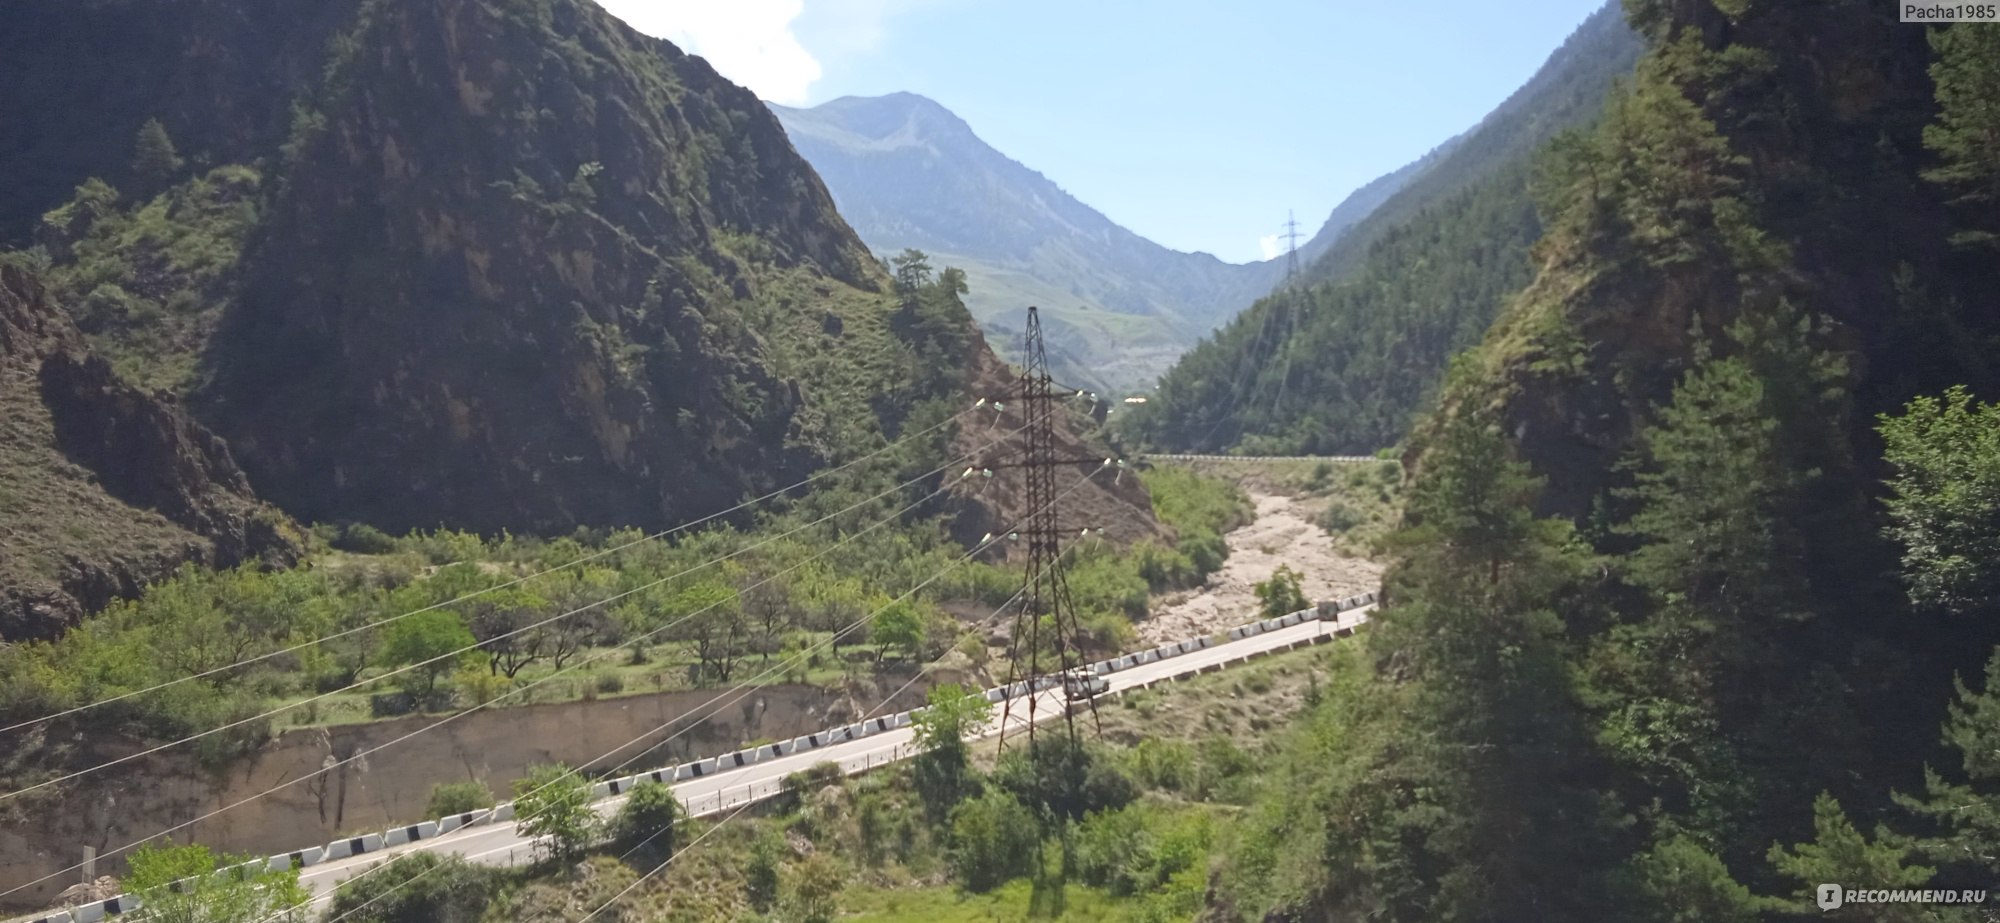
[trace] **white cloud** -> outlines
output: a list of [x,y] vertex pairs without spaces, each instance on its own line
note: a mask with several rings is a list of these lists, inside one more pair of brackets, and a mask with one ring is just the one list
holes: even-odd
[[745,86],[765,100],[785,104],[807,103],[809,87],[822,76],[822,64],[799,40],[793,26],[804,11],[804,0],[600,0],[604,7],[640,32],[669,40],[685,51],[702,56],[724,77]]
[[1280,243],[1281,239],[1279,235],[1274,234],[1260,237],[1258,242],[1262,252],[1262,259],[1267,260],[1274,259],[1283,253]]

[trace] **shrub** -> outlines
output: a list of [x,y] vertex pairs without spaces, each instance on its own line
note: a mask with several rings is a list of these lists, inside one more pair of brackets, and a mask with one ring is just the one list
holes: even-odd
[[458,856],[443,857],[433,852],[418,852],[399,857],[371,874],[354,877],[335,892],[329,918],[354,923],[478,923],[496,891],[499,870],[473,864]]
[[597,692],[603,694],[614,694],[622,692],[625,686],[623,677],[616,673],[607,672],[599,674],[595,679],[594,686]]
[[965,888],[974,892],[984,892],[1032,871],[1039,837],[1034,815],[1011,795],[996,790],[982,796],[962,802],[951,811],[951,862]]
[[352,553],[376,555],[394,553],[397,549],[397,540],[376,528],[364,523],[348,523],[340,527],[336,538],[328,543],[334,548]]
[[1270,580],[1258,583],[1254,587],[1255,594],[1260,601],[1263,617],[1270,618],[1284,615],[1307,608],[1310,604],[1301,590],[1301,576],[1287,565],[1281,565]]
[[1129,752],[1128,765],[1135,782],[1147,788],[1174,791],[1181,791],[1192,787],[1196,779],[1194,750],[1183,742],[1147,737]]
[[1346,501],[1334,501],[1320,515],[1318,524],[1329,533],[1338,536],[1361,524],[1365,519],[1359,510]]
[[671,856],[676,848],[675,826],[680,818],[682,807],[669,787],[661,783],[649,780],[640,783],[633,788],[612,823],[612,836],[627,849],[635,849],[643,845],[661,857]]
[[440,783],[432,787],[427,806],[427,816],[433,818],[452,816],[491,807],[495,802],[486,785],[476,782]]

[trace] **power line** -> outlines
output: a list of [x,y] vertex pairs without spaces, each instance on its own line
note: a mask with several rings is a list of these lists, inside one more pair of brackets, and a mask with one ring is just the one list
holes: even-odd
[[[636,888],[645,881],[666,868],[674,857],[670,857],[658,866],[643,875],[597,908],[592,910],[581,919],[578,923],[587,923],[605,908],[611,905]],[[1050,498],[1046,507],[1037,509],[1031,510],[1028,517],[1031,521],[1038,515],[1053,509],[1063,496],[1066,496],[1091,478],[1102,472],[1107,466],[1100,466],[1099,468],[1081,478],[1067,489]],[[947,571],[953,569],[971,559],[993,541],[997,540],[998,536],[989,536],[971,551],[957,560]],[[1028,692],[1031,701],[1038,697],[1039,691],[1031,686]],[[742,811],[741,807],[722,822],[717,824],[717,828]],[[1003,716],[1002,729],[1004,733],[1005,721]],[[690,842],[689,848],[693,847],[696,843]],[[938,579],[934,576],[931,580]]]
[[[563,674],[582,667],[609,652],[601,652],[593,657],[587,657],[496,698],[461,711],[382,744],[363,750],[341,760],[329,762],[316,771],[289,780],[210,812],[110,850],[98,853],[97,859],[115,855],[213,818],[235,808],[305,782],[436,729],[471,714],[488,709],[507,699],[524,693]],[[753,589],[803,567],[881,526],[894,521],[949,489],[949,481],[916,501],[861,530],[847,536],[810,557],[753,585]],[[0,899],[49,880],[82,869],[83,862],[0,892]],[[713,608],[719,603],[713,603],[642,635],[641,641],[666,631]],[[639,592],[681,576],[673,575],[625,592],[621,596]],[[950,466],[966,456],[962,456],[905,484],[920,481]],[[646,734],[609,752],[619,752]],[[848,509],[853,509],[877,499],[870,498]]]
[[[935,475],[978,453],[973,449],[924,474],[895,486],[841,510],[668,576],[515,629],[455,650],[413,663],[295,702],[107,761],[0,795],[1,802],[41,789],[78,778],[299,708],[424,667],[453,659],[501,640],[534,630],[741,556],[822,524]],[[1009,438],[1013,432],[988,443],[987,448]]]
[[702,525],[847,470],[886,453],[903,443],[924,437],[986,403],[983,399],[972,408],[964,409],[917,433],[905,435],[865,455],[795,483],[698,519],[583,556],[553,567],[397,615],[206,670],[1,727],[0,735],[161,690],[193,680],[205,678],[391,624],[412,616],[465,602],[482,595],[505,589]]
[[[654,734],[679,722],[686,722],[683,728],[661,741],[633,755],[607,771],[607,775],[619,772],[647,753],[669,743],[692,730],[703,721],[738,701],[761,680],[782,671],[791,663],[806,658],[822,647],[835,643],[871,620],[881,612],[905,600],[958,567],[971,560],[988,547],[1002,539],[1007,532],[986,535],[971,549],[942,570],[933,575],[890,602],[870,613],[864,615],[834,633],[827,639],[818,642],[800,651],[778,665],[767,669],[760,675],[744,682],[671,720],[639,735],[593,759],[577,766],[567,768],[563,774],[528,793],[532,794],[586,769],[616,753],[626,749]],[[428,875],[433,868],[398,884],[383,894],[377,896],[364,904],[326,922],[335,923],[344,918]],[[385,867],[387,863],[378,863],[335,885],[335,890],[379,869]],[[1104,470],[1107,466],[1102,466],[1080,479],[1051,502],[1058,500]],[[715,707],[693,721],[688,721],[688,715],[705,710]],[[733,693],[736,697],[727,702],[720,701]],[[1012,603],[1011,598],[1008,603],[1003,603],[1001,608]],[[743,809],[739,808],[730,818]],[[689,843],[690,848],[695,844]]]

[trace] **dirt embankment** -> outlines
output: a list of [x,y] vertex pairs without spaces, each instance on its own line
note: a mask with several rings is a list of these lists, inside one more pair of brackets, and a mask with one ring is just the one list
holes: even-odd
[[1224,537],[1231,552],[1222,569],[1211,575],[1204,587],[1155,598],[1151,607],[1153,616],[1135,626],[1147,645],[1175,641],[1223,630],[1256,619],[1258,607],[1253,585],[1269,579],[1282,564],[1302,574],[1301,587],[1308,599],[1321,600],[1377,590],[1383,566],[1376,562],[1346,555],[1337,549],[1335,539],[1314,522],[1305,500],[1251,489],[1249,495],[1255,504],[1255,518]]

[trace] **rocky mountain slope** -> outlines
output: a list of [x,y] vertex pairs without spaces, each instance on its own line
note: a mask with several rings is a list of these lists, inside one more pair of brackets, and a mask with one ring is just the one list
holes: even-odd
[[[582,524],[660,525],[732,503],[743,491],[792,479],[835,451],[891,429],[922,395],[899,387],[886,277],[834,210],[825,190],[754,97],[667,43],[641,36],[581,0],[286,1],[32,2],[10,6],[11,35],[97,35],[99,40],[9,59],[8,85],[51,86],[58,62],[82,72],[82,87],[38,103],[10,103],[32,142],[5,151],[0,167],[34,178],[0,213],[10,235],[42,243],[55,289],[127,374],[182,389],[202,420],[223,435],[260,491],[303,519],[357,519],[393,529],[439,525],[556,532]],[[143,169],[131,140],[149,118],[178,142],[166,168]],[[103,107],[79,98],[108,71],[128,78]],[[58,199],[95,175],[104,182]],[[152,28],[120,26],[128,13]]]
[[256,557],[283,563],[297,555],[296,529],[274,510],[256,500],[222,440],[192,421],[169,396],[139,390],[119,380],[106,361],[90,352],[80,334],[31,274],[0,264],[0,641],[52,636],[90,611],[185,563],[227,567]]
[[[925,405],[970,403],[968,361],[930,370],[922,332],[899,323],[894,288],[768,110],[701,60],[627,28],[588,0],[23,0],[0,13],[0,85],[23,88],[0,99],[0,172],[21,179],[0,196],[0,235],[22,248],[7,259],[34,270],[104,361],[89,373],[171,390],[220,438],[258,493],[300,520],[363,522],[393,531],[438,527],[556,534],[582,526],[663,527],[711,512],[878,445]],[[145,459],[126,459],[131,477],[154,477]]]
[[886,253],[915,247],[967,272],[972,289],[969,304],[980,321],[1016,322],[1025,305],[1041,305],[1053,332],[1074,343],[1078,366],[1107,385],[1122,388],[1143,386],[1190,343],[1272,286],[1282,271],[1279,263],[1229,264],[1206,253],[1180,253],[1146,240],[1072,197],[1051,180],[985,144],[965,122],[936,102],[908,92],[869,98],[843,97],[806,110],[771,105],[800,151],[824,177],[843,213],[868,245]]

